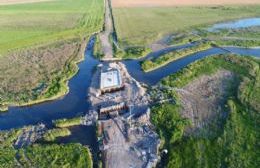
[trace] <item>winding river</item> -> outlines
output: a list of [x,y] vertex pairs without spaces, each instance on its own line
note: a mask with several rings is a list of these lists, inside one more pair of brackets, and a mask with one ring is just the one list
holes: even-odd
[[[89,106],[87,99],[87,92],[90,85],[93,70],[99,63],[99,61],[93,58],[93,46],[95,42],[95,38],[91,37],[86,48],[84,61],[78,64],[80,70],[69,82],[70,92],[62,98],[57,100],[24,107],[10,107],[7,113],[0,113],[0,130],[5,130],[39,123],[43,123],[47,125],[51,125],[52,120],[63,118],[69,118],[84,114],[88,112]],[[188,56],[168,64],[165,66],[151,72],[145,73],[141,70],[140,61],[149,58],[154,58],[177,49],[184,48],[191,46],[193,44],[187,44],[182,46],[169,47],[149,54],[144,58],[137,60],[130,60],[122,61],[126,66],[130,74],[137,80],[149,85],[153,85],[160,81],[163,78],[178,71],[193,62],[200,59],[211,55],[218,54],[227,53],[226,49],[214,48],[194,54]],[[72,129],[72,136],[59,140],[62,142],[73,142],[76,134],[79,139],[85,139],[82,144],[91,146],[96,143],[95,134],[95,128],[83,126],[73,128],[74,132]],[[250,56],[260,57],[260,48],[250,49],[231,47],[224,47],[228,50],[233,53]],[[259,26],[260,24],[260,18],[259,20]],[[238,22],[234,22],[235,25]],[[81,135],[78,135],[79,131]]]

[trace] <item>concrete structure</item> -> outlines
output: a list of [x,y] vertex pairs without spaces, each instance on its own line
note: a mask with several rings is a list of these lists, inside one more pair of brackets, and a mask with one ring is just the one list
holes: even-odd
[[108,93],[106,92],[111,92],[115,91],[120,90],[124,87],[122,83],[122,80],[121,75],[119,70],[115,68],[110,68],[104,71],[101,71],[100,78],[100,88],[101,94]]
[[99,112],[99,119],[107,119],[111,117],[112,118],[117,116],[125,110],[129,109],[128,108],[127,104],[124,102],[122,102],[120,103],[108,106],[100,107]]

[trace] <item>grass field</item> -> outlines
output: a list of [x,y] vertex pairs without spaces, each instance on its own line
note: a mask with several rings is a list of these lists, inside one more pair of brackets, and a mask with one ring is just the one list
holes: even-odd
[[194,28],[203,26],[211,24],[218,22],[240,18],[251,17],[256,16],[260,16],[260,5],[248,6],[243,6],[202,6],[192,7],[188,6],[182,7],[137,7],[131,8],[125,7],[113,8],[113,13],[115,22],[115,26],[120,44],[124,46],[139,45],[147,45],[160,38],[168,34],[177,33],[193,29]]
[[56,1],[23,4],[15,5],[0,6],[0,54],[4,54],[15,49],[27,48],[31,46],[40,45],[47,43],[51,43],[55,41],[74,38],[81,38],[99,30],[101,28],[103,20],[103,0],[54,0]]
[[174,0],[134,0],[112,0],[113,6],[118,7],[142,7],[161,6],[189,6],[214,5],[221,5],[240,4],[260,4],[260,1],[256,0],[217,0],[219,1],[211,0],[182,0],[180,1]]
[[5,5],[16,4],[31,3],[35,3],[49,1],[54,1],[52,0],[1,0],[0,3],[0,5]]
[[0,6],[0,81],[0,110],[7,110],[7,105],[26,105],[54,99],[64,95],[68,92],[67,82],[78,70],[76,63],[83,59],[86,42],[90,35],[101,30],[103,23],[103,0],[53,0],[55,1]]
[[37,145],[30,146],[25,148],[18,149],[14,149],[10,147],[6,148],[0,147],[0,167],[5,167],[9,168],[14,167],[39,167],[43,168],[54,167],[67,167],[88,168],[92,168],[92,160],[90,152],[87,148],[79,144],[57,145],[58,144],[44,145]]

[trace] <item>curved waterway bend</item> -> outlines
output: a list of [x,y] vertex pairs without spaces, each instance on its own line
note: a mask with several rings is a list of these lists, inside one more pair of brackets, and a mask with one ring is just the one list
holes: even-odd
[[[40,123],[50,124],[52,120],[63,118],[69,118],[84,114],[84,113],[88,112],[89,106],[86,100],[87,98],[87,91],[91,81],[93,69],[100,62],[92,57],[94,41],[94,37],[92,37],[89,42],[86,49],[84,61],[78,64],[80,70],[69,82],[70,92],[61,99],[25,107],[10,107],[8,112],[0,114],[0,130],[2,130],[14,128]],[[149,54],[144,58],[137,60],[133,60],[123,61],[131,75],[139,81],[153,86],[163,78],[178,71],[192,62],[210,55],[226,53],[227,51],[218,48],[214,48],[188,56],[173,62],[156,70],[146,73],[141,70],[140,61],[147,59],[156,58],[162,55],[177,49],[190,47],[195,44],[185,44],[187,45],[170,47]],[[242,26],[248,27],[253,26],[260,25],[260,18],[250,18],[233,22],[216,24],[213,28],[228,28],[232,27],[239,28]],[[260,49],[249,49],[230,47],[225,47],[231,52],[242,55],[248,55],[260,57]]]
[[155,70],[146,73],[142,71],[140,63],[140,60],[123,61],[123,62],[126,66],[130,74],[137,80],[144,83],[149,85],[153,85],[157,83],[163,78],[171,74],[175,73],[189,64],[195,61],[211,55],[221,54],[230,53],[226,50],[228,50],[233,53],[241,55],[249,56],[260,57],[260,48],[254,49],[239,48],[233,47],[224,47],[225,50],[219,48],[213,48],[200,52],[193,54],[183,58],[177,60]]
[[[88,44],[85,54],[85,60],[78,65],[80,69],[79,73],[70,80],[69,83],[70,92],[63,98],[57,100],[31,106],[23,107],[10,107],[9,111],[5,113],[0,114],[0,128],[1,130],[14,128],[23,126],[28,125],[36,124],[40,122],[47,124],[50,124],[52,120],[63,118],[69,118],[84,114],[88,112],[89,106],[87,99],[87,91],[90,85],[91,80],[94,67],[100,62],[92,57],[93,50],[94,38],[92,38]],[[144,58],[137,60],[132,60],[122,61],[126,66],[130,74],[137,80],[141,82],[145,83],[149,85],[153,85],[159,82],[163,78],[171,74],[175,73],[189,64],[195,61],[211,55],[228,53],[224,50],[219,48],[211,48],[211,49],[193,54],[168,64],[156,70],[146,73],[141,70],[140,61],[142,61]],[[247,55],[251,56],[260,57],[260,49],[250,49],[231,47],[225,47],[225,49],[237,54],[243,55]],[[171,52],[177,49],[184,48],[188,47],[190,45],[182,45],[184,46],[170,47],[163,50],[148,54],[146,58],[154,58],[166,53]]]
[[[0,128],[1,130],[19,127],[27,125],[36,124],[42,122],[46,124],[50,124],[52,120],[63,118],[69,118],[84,114],[84,113],[88,112],[89,106],[86,100],[87,98],[87,91],[91,81],[93,69],[100,62],[92,57],[94,40],[94,37],[90,39],[85,52],[85,60],[78,65],[80,70],[77,75],[72,78],[69,82],[70,91],[64,98],[31,106],[21,107],[10,107],[8,112],[0,114]],[[163,78],[169,75],[178,71],[189,64],[195,61],[200,59],[211,55],[227,53],[228,52],[218,48],[211,48],[211,49],[191,55],[175,61],[169,64],[151,72],[145,73],[141,70],[140,61],[144,59],[123,61],[127,68],[130,74],[137,80],[146,84],[153,85],[160,81]],[[244,55],[249,55],[253,56],[260,57],[260,49],[248,49],[232,47],[224,47],[234,53]],[[150,54],[145,58],[153,58],[158,57],[163,54],[173,51],[177,49],[184,48],[191,46],[191,44],[182,46],[170,47]]]
[[3,130],[20,127],[27,125],[37,124],[41,122],[45,124],[50,124],[52,120],[63,118],[69,118],[84,114],[88,111],[89,107],[87,100],[87,90],[90,84],[93,69],[99,62],[92,57],[94,41],[94,37],[92,37],[89,42],[86,49],[85,53],[85,57],[84,61],[80,62],[78,66],[80,70],[69,82],[69,93],[61,99],[56,100],[34,105],[30,106],[22,107],[10,107],[8,111],[0,114],[0,130]]

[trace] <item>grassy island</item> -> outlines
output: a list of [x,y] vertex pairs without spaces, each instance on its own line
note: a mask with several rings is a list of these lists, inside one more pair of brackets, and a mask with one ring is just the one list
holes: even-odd
[[206,42],[207,43],[201,43],[192,47],[179,50],[177,50],[173,52],[163,55],[155,59],[150,60],[146,60],[141,63],[141,68],[142,66],[143,71],[148,72],[156,69],[168,64],[169,63],[176,60],[192,54],[209,49],[211,48],[211,44]]

